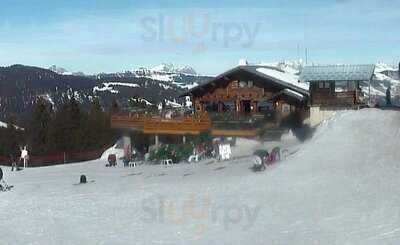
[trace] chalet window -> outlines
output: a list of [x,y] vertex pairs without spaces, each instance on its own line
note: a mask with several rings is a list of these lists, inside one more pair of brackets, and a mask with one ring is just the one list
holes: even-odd
[[282,112],[285,113],[290,113],[290,105],[288,104],[283,104],[282,107]]
[[218,103],[214,102],[206,102],[205,105],[205,110],[208,112],[217,112],[218,110]]
[[335,84],[335,92],[344,92],[348,91],[348,83],[343,81],[336,81]]
[[330,89],[330,82],[318,82],[318,88],[321,89]]
[[254,81],[248,81],[248,87],[251,88],[252,88],[254,83],[252,82]]
[[238,81],[233,81],[232,84],[232,88],[238,88]]
[[261,112],[270,112],[273,108],[273,104],[270,102],[266,101],[262,101],[258,103],[258,111]]
[[335,92],[342,92],[355,91],[356,89],[356,82],[350,81],[336,81],[335,84]]
[[247,86],[247,82],[245,81],[240,81],[239,83],[239,87],[242,88],[248,87]]
[[224,102],[223,105],[223,111],[226,112],[230,112],[235,111],[236,107],[235,109],[235,103],[233,102]]

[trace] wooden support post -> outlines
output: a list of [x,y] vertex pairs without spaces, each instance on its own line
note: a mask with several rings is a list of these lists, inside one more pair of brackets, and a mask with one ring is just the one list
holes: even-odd
[[186,137],[187,136],[183,135],[182,140],[183,144],[186,144]]
[[372,104],[371,99],[371,80],[373,79],[370,79],[369,82],[369,96],[368,101],[369,99],[368,106],[372,107],[371,106],[371,102]]
[[155,134],[155,144],[157,150],[159,147],[159,138],[158,134]]

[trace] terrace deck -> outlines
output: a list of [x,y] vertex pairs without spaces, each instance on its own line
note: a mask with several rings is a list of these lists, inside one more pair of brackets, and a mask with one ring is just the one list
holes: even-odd
[[[113,116],[112,115],[111,122],[112,128],[126,130],[140,131],[146,134],[156,134],[179,135],[185,135],[189,134],[193,135],[197,135],[205,131],[209,131],[214,136],[225,136],[248,137],[253,137],[257,136],[260,128],[255,127],[237,128],[221,128],[220,124],[213,125],[212,121],[208,116],[194,117],[188,117],[172,119],[163,119],[155,117],[150,118],[146,117]],[[272,124],[265,124],[270,126]]]

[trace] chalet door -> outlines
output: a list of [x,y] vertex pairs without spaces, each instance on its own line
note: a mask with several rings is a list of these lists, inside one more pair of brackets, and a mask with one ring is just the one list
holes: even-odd
[[250,113],[252,110],[251,105],[251,101],[249,100],[245,100],[243,101],[242,102],[242,109],[243,107],[242,111],[246,113]]

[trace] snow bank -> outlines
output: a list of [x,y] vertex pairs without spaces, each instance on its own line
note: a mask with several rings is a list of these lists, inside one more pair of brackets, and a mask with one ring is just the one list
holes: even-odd
[[115,154],[118,160],[119,159],[124,157],[124,151],[121,140],[120,142],[119,140],[116,144],[105,151],[103,153],[100,158],[102,160],[107,160],[109,155],[111,154]]
[[[251,158],[215,163],[184,164],[171,166],[140,166],[134,169],[114,168],[104,168],[105,161],[99,160],[86,163],[26,170],[12,173],[9,168],[5,168],[5,179],[15,186],[12,192],[0,193],[0,231],[2,244],[181,244],[329,244],[398,244],[400,240],[400,218],[399,214],[400,192],[400,112],[367,109],[337,113],[333,119],[322,124],[318,129],[314,137],[304,144],[286,160],[260,173],[255,173],[248,169],[252,164]],[[237,150],[252,150],[260,145],[255,141],[238,139]],[[96,180],[86,185],[77,185],[80,174],[86,174],[89,181]]]
[[238,138],[237,137],[235,146],[232,149],[232,156],[235,157],[247,156],[253,154],[254,150],[260,148],[262,148],[262,144],[259,141],[251,139],[242,138]]

